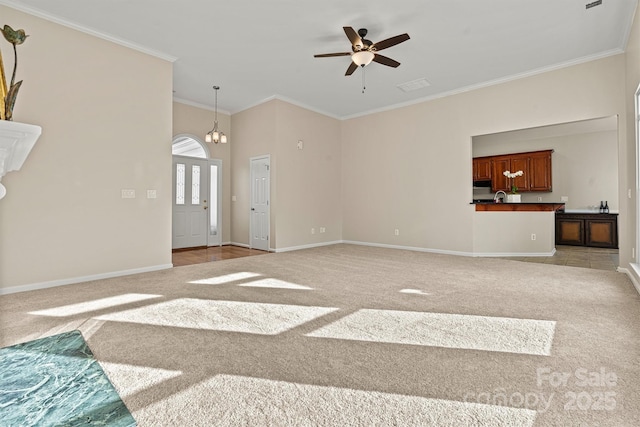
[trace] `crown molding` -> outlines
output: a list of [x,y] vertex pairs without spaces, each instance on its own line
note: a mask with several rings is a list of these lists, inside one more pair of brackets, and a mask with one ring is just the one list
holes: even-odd
[[[215,112],[215,108],[211,106],[184,99],[175,97],[173,97],[173,101],[182,104],[214,112]],[[218,109],[218,113],[220,113],[225,114],[230,116],[231,114],[229,111]]]
[[382,112],[389,111],[450,96],[472,91],[513,81],[581,64],[624,53],[624,50],[617,48],[594,55],[586,56],[545,67],[484,82],[448,91],[443,92],[417,99],[355,114],[346,116],[340,117],[341,120],[348,120]]
[[176,61],[178,58],[156,50],[124,40],[109,34],[100,32],[50,14],[39,9],[27,6],[8,0],[0,0],[0,4],[36,17],[82,32],[96,37],[131,49],[172,63]]

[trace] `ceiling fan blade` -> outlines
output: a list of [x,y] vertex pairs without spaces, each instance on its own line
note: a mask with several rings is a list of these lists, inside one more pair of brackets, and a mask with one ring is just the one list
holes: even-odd
[[319,54],[314,55],[315,58],[328,57],[347,56],[348,56],[352,55],[352,52],[343,52],[339,53],[335,53]]
[[354,72],[358,67],[358,65],[353,62],[351,62],[345,74],[345,76],[349,76],[354,73]]
[[409,35],[405,33],[394,37],[389,38],[373,44],[371,47],[371,50],[378,51],[388,48],[403,42],[410,39]]
[[348,38],[353,46],[358,48],[359,49],[363,48],[363,44],[362,40],[355,30],[351,27],[343,27],[343,29]]
[[396,68],[400,65],[400,63],[392,59],[382,55],[380,55],[376,53],[374,56],[373,61],[384,65]]

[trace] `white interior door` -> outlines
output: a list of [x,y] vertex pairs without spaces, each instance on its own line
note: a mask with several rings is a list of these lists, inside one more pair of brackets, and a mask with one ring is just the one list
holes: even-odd
[[209,161],[202,159],[179,156],[173,156],[173,208],[172,231],[172,249],[203,246],[208,245],[208,202],[210,193],[209,188]]
[[270,156],[264,156],[250,159],[251,202],[250,237],[250,246],[252,248],[269,251],[269,236],[270,214],[269,210],[270,198]]

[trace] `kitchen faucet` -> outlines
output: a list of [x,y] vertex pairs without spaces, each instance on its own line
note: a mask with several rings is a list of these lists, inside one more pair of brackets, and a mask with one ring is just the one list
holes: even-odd
[[503,200],[506,199],[506,192],[502,190],[500,190],[496,192],[494,196],[494,202],[497,203],[501,203],[498,198],[499,193],[501,193],[505,196],[501,199]]

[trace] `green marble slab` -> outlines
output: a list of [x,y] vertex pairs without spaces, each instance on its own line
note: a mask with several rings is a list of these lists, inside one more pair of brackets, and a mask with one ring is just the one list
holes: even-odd
[[0,426],[95,426],[128,427],[138,425],[124,404],[92,353],[80,332],[76,330],[0,349]]

